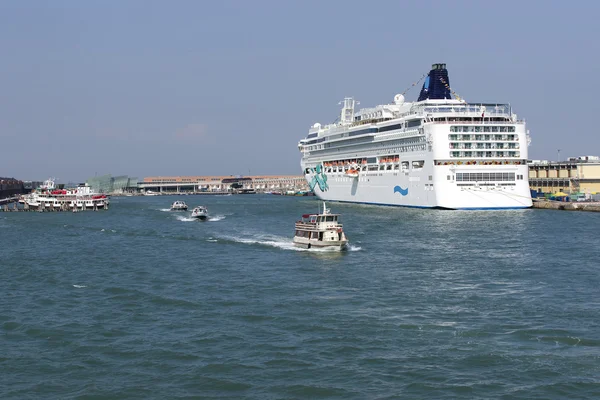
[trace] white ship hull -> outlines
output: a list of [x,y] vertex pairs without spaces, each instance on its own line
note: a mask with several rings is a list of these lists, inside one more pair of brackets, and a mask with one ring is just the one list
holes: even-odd
[[[460,183],[447,180],[447,176],[453,175],[449,166],[433,166],[434,171],[424,170],[419,173],[406,173],[398,171],[378,171],[361,173],[358,178],[351,178],[342,173],[326,174],[328,187],[324,192],[315,184],[314,192],[321,200],[392,206],[475,210],[496,209],[515,209],[528,208],[532,205],[529,186],[527,180],[514,181],[514,185],[494,184],[495,185],[473,183],[472,186],[456,186]],[[527,175],[527,165],[499,170],[513,172],[517,175]],[[474,166],[470,168],[462,168],[461,171],[478,172],[486,169],[478,169]],[[308,184],[313,181],[315,173],[305,175]],[[431,174],[432,180],[428,180]]]
[[316,239],[310,239],[306,238],[294,237],[293,241],[294,245],[298,247],[307,249],[316,248],[326,249],[327,248],[331,248],[339,250],[343,250],[347,248],[347,240],[341,241],[330,241],[326,242],[320,241]]

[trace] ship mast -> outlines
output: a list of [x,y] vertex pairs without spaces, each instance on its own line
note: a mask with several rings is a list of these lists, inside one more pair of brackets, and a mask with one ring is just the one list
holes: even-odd
[[354,108],[356,103],[353,97],[346,97],[343,101],[343,107],[341,111],[340,120],[341,125],[349,125],[353,123],[354,119]]

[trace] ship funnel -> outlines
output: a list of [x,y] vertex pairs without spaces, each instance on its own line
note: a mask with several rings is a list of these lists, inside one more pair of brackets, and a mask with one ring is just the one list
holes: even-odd
[[417,101],[420,101],[430,99],[451,99],[450,84],[445,63],[437,63],[432,65],[432,67],[426,78]]

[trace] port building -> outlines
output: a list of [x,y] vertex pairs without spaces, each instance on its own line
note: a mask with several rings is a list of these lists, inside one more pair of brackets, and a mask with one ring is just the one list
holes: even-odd
[[308,186],[304,177],[300,175],[279,175],[239,176],[227,175],[225,176],[178,176],[164,177],[160,176],[146,177],[142,181],[138,182],[138,187],[140,191],[171,192],[177,193],[182,192],[227,192],[235,189],[246,190],[254,190],[258,192],[281,191],[299,191],[308,190]]
[[114,176],[108,174],[107,175],[97,176],[87,179],[86,184],[91,187],[94,192],[101,193],[132,193],[138,191],[138,177],[129,177],[125,175],[112,177]]
[[564,161],[528,160],[530,189],[535,192],[542,193],[554,193],[563,192],[571,194],[589,194],[600,193],[600,157],[594,156],[582,156],[578,157],[570,157]]

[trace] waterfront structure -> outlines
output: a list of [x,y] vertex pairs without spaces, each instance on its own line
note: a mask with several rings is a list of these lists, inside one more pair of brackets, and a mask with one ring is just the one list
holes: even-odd
[[565,161],[529,160],[529,180],[531,190],[541,193],[555,193],[564,192],[570,194],[580,193],[589,195],[600,192],[600,157],[594,156],[582,156],[578,157],[570,157]]
[[519,120],[508,104],[468,103],[461,99],[450,89],[446,64],[434,64],[426,77],[417,102],[405,102],[403,94],[395,95],[393,103],[355,111],[356,101],[352,98],[345,98],[339,122],[323,126],[316,122],[298,145],[301,155],[301,164],[305,178],[317,196],[324,200],[402,206],[457,209],[506,209],[531,207],[532,203],[528,182],[527,161],[528,133],[523,120]]
[[274,175],[244,176],[222,175],[220,176],[184,176],[162,177],[147,177],[137,184],[139,189],[144,192],[149,191],[165,193],[198,192],[227,192],[235,190],[255,190],[259,192],[276,191],[303,191],[308,190],[308,185],[302,175]]
[[10,178],[0,177],[0,199],[11,198],[25,192],[25,190],[23,181],[14,178]]
[[87,179],[86,184],[90,186],[94,192],[103,193],[112,193],[116,194],[121,193],[136,192],[137,188],[138,178],[134,177],[129,177],[125,175],[113,177],[109,174],[105,175],[97,176]]

